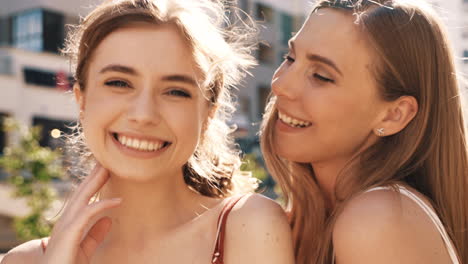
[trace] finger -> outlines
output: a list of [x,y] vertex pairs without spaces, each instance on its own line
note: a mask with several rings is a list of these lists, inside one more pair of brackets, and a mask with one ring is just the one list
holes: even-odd
[[74,222],[76,218],[80,215],[87,205],[90,199],[102,186],[107,181],[108,177],[108,171],[98,164],[94,169],[92,175],[88,176],[89,178],[85,179],[80,187],[74,192],[77,192],[73,195],[65,209],[62,216],[56,224],[52,232],[53,235],[59,231],[56,230],[60,230],[65,229],[61,226],[65,226],[65,228],[70,225],[70,222]]
[[109,217],[105,217],[98,220],[89,231],[87,235],[83,240],[81,244],[81,249],[88,259],[91,259],[91,257],[94,253],[97,247],[99,246],[111,229],[112,221]]
[[93,175],[91,179],[81,191],[81,192],[77,198],[78,200],[86,205],[87,205],[89,201],[102,187],[107,181],[109,178],[109,171],[102,167],[100,169],[96,171],[95,175]]
[[118,206],[120,205],[122,200],[117,198],[112,199],[104,200],[89,205],[81,211],[79,216],[73,221],[69,227],[69,231],[78,237],[73,238],[81,242],[81,241],[84,236],[86,228],[89,227],[89,223],[104,211]]
[[[87,176],[83,179],[74,192],[75,195],[81,193],[82,190],[86,188],[86,187],[95,177],[98,173],[103,167],[98,163],[95,166]],[[71,197],[74,198],[76,197]]]
[[96,173],[93,177],[91,181],[88,182],[85,188],[81,189],[75,198],[75,200],[71,202],[70,207],[71,214],[75,215],[75,213],[81,212],[85,206],[89,205],[89,200],[99,191],[109,178],[109,173],[107,169],[101,168]]
[[71,201],[75,201],[76,199],[82,191],[83,189],[87,188],[87,186],[92,179],[95,178],[96,174],[102,169],[102,166],[98,163],[97,163],[90,173],[78,184],[75,190],[73,190],[73,194],[72,194],[70,199]]
[[[67,254],[76,255],[80,249],[81,243],[84,237],[85,232],[91,220],[96,218],[99,214],[106,210],[117,206],[121,203],[121,199],[109,199],[94,203],[86,207],[77,218],[73,218],[71,222],[63,222],[60,227],[56,226],[54,227],[54,231],[49,242],[48,251],[54,251],[56,255],[59,251],[63,253],[68,252]],[[54,249],[58,247],[59,249]]]

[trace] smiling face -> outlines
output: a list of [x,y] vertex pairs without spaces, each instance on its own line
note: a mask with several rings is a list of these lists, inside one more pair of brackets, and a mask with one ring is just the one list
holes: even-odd
[[373,134],[373,130],[377,124],[379,115],[381,116],[385,102],[379,97],[378,90],[372,75],[372,55],[367,43],[361,36],[358,26],[354,22],[354,17],[341,11],[325,8],[313,13],[296,36],[291,39],[289,54],[274,75],[272,83],[272,91],[277,97],[276,106],[279,112],[279,118],[276,123],[273,135],[275,145],[279,155],[291,161],[317,164],[325,162],[347,162],[364,144],[377,139]]
[[81,120],[86,141],[94,156],[101,164],[120,177],[141,181],[152,179],[158,175],[171,175],[182,172],[181,168],[193,153],[202,135],[204,124],[208,119],[209,104],[197,83],[201,82],[201,74],[197,69],[190,49],[175,26],[167,25],[160,26],[144,24],[122,28],[110,33],[98,46],[94,53],[88,69],[85,92],[75,90],[83,113]]

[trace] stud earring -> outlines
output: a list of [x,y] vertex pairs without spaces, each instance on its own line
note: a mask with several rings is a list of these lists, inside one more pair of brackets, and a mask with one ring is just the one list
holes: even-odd
[[384,136],[385,135],[384,128],[379,128],[375,131],[377,131],[378,136]]

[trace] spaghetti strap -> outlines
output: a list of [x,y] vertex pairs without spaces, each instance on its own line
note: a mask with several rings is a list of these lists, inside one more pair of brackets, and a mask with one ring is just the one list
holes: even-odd
[[49,242],[45,240],[48,238],[44,238],[40,239],[41,244],[42,252],[45,253],[47,246],[47,242]]
[[[442,223],[437,215],[433,209],[425,202],[415,194],[407,188],[401,185],[396,185],[400,193],[404,195],[416,203],[429,217],[433,223],[436,227],[442,238],[444,242],[445,246],[453,264],[460,264],[455,248]],[[379,187],[375,187],[365,191],[365,193],[374,191],[383,190],[393,190],[392,187],[386,186],[381,186]],[[335,262],[335,255],[333,251],[332,260],[332,264],[336,263]]]
[[[419,197],[407,188],[401,185],[397,185],[399,192],[414,201],[429,217],[433,223],[436,227],[442,238],[445,244],[447,251],[448,252],[453,264],[460,264],[455,248],[452,242],[441,221],[433,209],[425,202]],[[392,187],[376,187],[365,191],[368,192],[379,190],[390,190]]]
[[240,195],[242,196],[237,196],[229,198],[229,201],[225,205],[222,210],[218,218],[216,235],[215,244],[214,250],[212,258],[212,264],[224,264],[224,245],[226,226],[228,216],[231,211],[234,207],[245,195]]

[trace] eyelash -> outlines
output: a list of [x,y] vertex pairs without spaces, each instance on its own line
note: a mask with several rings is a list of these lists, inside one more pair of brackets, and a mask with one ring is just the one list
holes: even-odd
[[191,95],[188,93],[182,90],[171,90],[167,92],[167,94],[175,96],[187,98],[191,98]]
[[119,88],[130,88],[130,86],[127,82],[119,80],[111,80],[113,81],[109,81],[105,82],[105,85],[114,87]]
[[283,57],[283,59],[289,62],[289,63],[293,63],[295,61],[292,57],[287,54],[286,53]]
[[[105,85],[114,87],[119,88],[131,88],[129,84],[127,82],[119,80],[111,80],[113,81],[109,81],[105,82]],[[180,97],[191,98],[191,95],[188,93],[182,90],[171,90],[166,94]]]
[[[335,83],[335,81],[331,79],[325,77],[316,73],[315,72],[312,76],[316,79],[323,82]],[[287,54],[286,53],[283,57],[285,61],[286,61],[290,64],[295,62],[295,59],[290,56]]]

